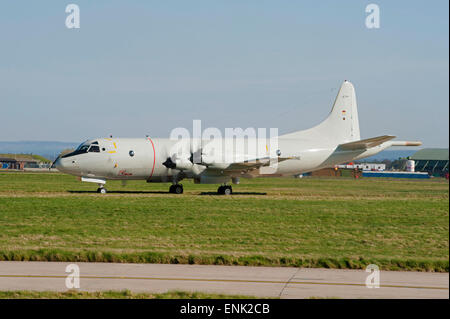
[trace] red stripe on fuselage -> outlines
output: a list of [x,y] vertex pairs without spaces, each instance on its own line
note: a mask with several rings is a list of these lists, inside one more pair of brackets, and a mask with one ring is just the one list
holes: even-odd
[[147,137],[147,139],[151,142],[154,154],[153,159],[153,165],[152,169],[151,174],[148,179],[150,179],[152,176],[153,175],[156,161],[156,154],[154,144],[152,140],[150,139],[152,138]]

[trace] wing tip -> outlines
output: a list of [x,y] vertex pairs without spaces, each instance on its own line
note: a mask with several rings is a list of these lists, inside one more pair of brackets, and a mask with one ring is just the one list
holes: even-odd
[[421,146],[423,143],[420,141],[393,141],[392,144],[392,146]]

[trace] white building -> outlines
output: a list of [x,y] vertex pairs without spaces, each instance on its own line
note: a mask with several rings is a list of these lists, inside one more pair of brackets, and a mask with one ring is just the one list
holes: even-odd
[[356,169],[355,168],[367,171],[383,171],[386,169],[386,165],[382,163],[360,163],[356,164],[350,164],[352,165],[346,164],[336,166],[339,168],[354,169]]

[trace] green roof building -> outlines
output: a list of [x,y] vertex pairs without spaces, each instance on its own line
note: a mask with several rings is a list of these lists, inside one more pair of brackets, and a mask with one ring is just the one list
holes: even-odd
[[420,150],[410,157],[410,159],[415,161],[415,171],[427,172],[435,176],[445,176],[449,171],[449,149],[439,148],[429,148]]

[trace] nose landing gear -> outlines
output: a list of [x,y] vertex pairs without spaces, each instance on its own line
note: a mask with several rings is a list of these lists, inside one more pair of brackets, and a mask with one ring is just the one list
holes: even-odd
[[219,187],[217,193],[221,195],[231,195],[232,193],[232,186],[228,185],[223,185]]
[[169,193],[178,194],[182,194],[183,192],[183,186],[180,184],[174,184],[172,185],[171,185],[169,189]]

